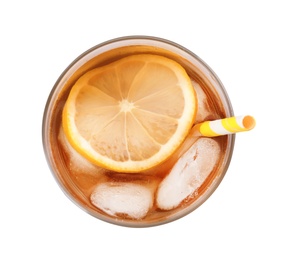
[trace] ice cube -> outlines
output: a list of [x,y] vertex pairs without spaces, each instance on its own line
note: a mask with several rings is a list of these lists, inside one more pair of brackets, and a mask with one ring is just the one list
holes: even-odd
[[149,210],[153,204],[153,196],[151,190],[145,186],[138,184],[134,183],[116,182],[109,182],[105,183],[102,183],[96,186],[91,195],[91,200],[92,204],[111,216],[117,216],[122,215],[134,219],[140,219],[144,218]]
[[76,173],[80,173],[91,174],[91,175],[104,172],[106,171],[100,167],[95,165],[90,162],[76,151],[70,144],[67,139],[67,138],[64,133],[63,128],[61,127],[59,132],[58,139],[63,148],[64,151],[68,158],[68,166],[71,172]]
[[202,184],[217,164],[220,157],[220,147],[217,141],[216,141],[211,138],[199,138],[192,146],[177,162],[173,167],[171,171],[160,184],[158,188],[156,199],[157,206],[161,209],[168,210],[175,208],[185,199],[196,191]]
[[196,123],[202,122],[209,119],[210,115],[214,113],[210,107],[209,104],[206,93],[204,91],[198,83],[192,80],[192,84],[196,92],[198,101],[198,108],[196,117],[195,122]]

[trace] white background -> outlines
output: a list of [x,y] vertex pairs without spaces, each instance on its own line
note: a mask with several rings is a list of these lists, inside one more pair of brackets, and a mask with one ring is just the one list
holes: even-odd
[[[45,1],[1,1],[0,8],[0,76],[1,91],[0,98],[0,143],[1,155],[0,188],[0,259],[220,259],[283,259],[282,166],[282,127],[283,45],[283,9],[281,0],[207,1],[168,1],[164,0],[122,1],[111,0],[91,1]],[[174,41],[190,49],[211,66],[226,87],[237,115],[252,114],[257,120],[257,127],[250,132],[238,134],[233,158],[226,176],[217,191],[198,209],[186,217],[169,224],[152,228],[136,229],[111,225],[91,217],[71,202],[61,191],[48,168],[42,148],[41,135],[41,124],[45,103],[53,85],[63,70],[80,54],[98,43],[120,36],[138,34],[157,36]]]

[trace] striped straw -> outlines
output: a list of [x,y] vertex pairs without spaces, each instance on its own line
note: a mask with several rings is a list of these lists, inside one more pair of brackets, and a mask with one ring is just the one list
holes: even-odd
[[211,121],[207,121],[197,124],[193,127],[191,131],[192,135],[199,136],[213,137],[218,136],[237,133],[247,131],[253,129],[255,126],[255,119],[251,116],[248,115],[244,116],[240,116],[227,118]]

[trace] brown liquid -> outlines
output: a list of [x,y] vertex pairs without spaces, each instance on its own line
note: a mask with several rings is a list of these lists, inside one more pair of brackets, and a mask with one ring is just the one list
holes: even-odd
[[[198,95],[203,96],[202,101],[198,104],[201,106],[196,119],[196,123],[207,120],[222,118],[226,116],[220,99],[210,80],[201,73],[201,71],[188,61],[179,56],[168,51],[154,47],[144,46],[129,46],[112,50],[100,55],[89,61],[76,71],[65,84],[52,112],[49,136],[53,160],[58,173],[58,178],[67,193],[79,204],[92,214],[107,221],[119,221],[123,225],[124,221],[131,223],[149,223],[165,222],[173,215],[182,211],[197,200],[208,188],[215,178],[219,178],[219,169],[221,165],[227,149],[227,137],[225,136],[214,138],[220,145],[221,149],[221,155],[219,160],[215,162],[213,170],[194,194],[189,196],[181,202],[179,206],[170,210],[162,210],[157,207],[155,201],[156,191],[160,182],[167,176],[173,166],[182,153],[188,148],[184,145],[172,156],[167,161],[156,167],[145,172],[127,174],[111,172],[92,165],[81,158],[70,148],[65,138],[61,127],[62,115],[62,111],[69,92],[75,81],[88,70],[104,65],[131,54],[144,53],[159,54],[175,60],[183,66],[192,80],[194,85],[197,90]],[[92,191],[100,183],[129,183],[140,184],[148,188],[151,192],[154,198],[153,203],[146,215],[140,219],[134,219],[125,214],[118,214],[111,216],[106,213],[92,204],[90,198]]]

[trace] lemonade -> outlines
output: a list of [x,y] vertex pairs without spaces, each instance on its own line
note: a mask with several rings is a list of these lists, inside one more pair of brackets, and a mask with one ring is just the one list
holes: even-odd
[[190,136],[190,131],[192,126],[200,122],[232,116],[233,112],[227,95],[221,83],[208,66],[192,53],[181,46],[163,39],[148,37],[124,37],[106,42],[91,49],[83,54],[70,65],[57,81],[51,93],[46,106],[43,124],[43,142],[47,160],[56,179],[69,198],[90,214],[102,220],[123,226],[140,227],[159,225],[175,220],[186,215],[198,207],[210,196],[220,183],[229,165],[234,145],[234,135],[219,136],[211,138]]

